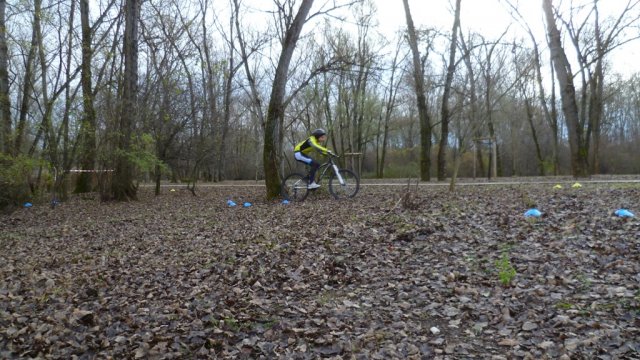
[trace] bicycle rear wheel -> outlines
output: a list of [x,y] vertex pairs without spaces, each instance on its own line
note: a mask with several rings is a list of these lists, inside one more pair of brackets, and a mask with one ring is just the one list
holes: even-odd
[[304,175],[297,173],[292,173],[285,178],[282,184],[282,188],[281,192],[284,199],[291,201],[299,202],[304,201],[308,194],[308,177]]
[[343,183],[341,184],[336,174],[333,174],[329,180],[329,190],[332,195],[337,199],[347,198],[351,198],[355,196],[359,189],[359,179],[357,175],[353,172],[349,170],[345,169],[339,169],[339,173],[342,179],[343,179]]

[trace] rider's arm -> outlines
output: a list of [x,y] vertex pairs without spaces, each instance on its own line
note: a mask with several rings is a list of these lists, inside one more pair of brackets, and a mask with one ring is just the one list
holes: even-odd
[[316,150],[324,155],[326,155],[327,154],[329,150],[321,145],[320,144],[315,137],[316,136],[311,136],[309,139],[311,144]]

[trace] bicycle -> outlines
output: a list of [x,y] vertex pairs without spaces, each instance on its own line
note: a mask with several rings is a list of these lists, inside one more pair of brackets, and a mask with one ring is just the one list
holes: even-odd
[[[340,157],[329,152],[327,161],[318,167],[316,183],[320,184],[325,177],[329,176],[328,185],[329,192],[335,199],[352,198],[356,195],[359,189],[359,178],[353,171],[346,169],[340,169],[334,159]],[[308,189],[309,177],[309,172],[305,175],[295,172],[288,175],[284,180],[282,184],[282,195],[286,200],[300,202],[305,200],[309,193],[316,189]]]

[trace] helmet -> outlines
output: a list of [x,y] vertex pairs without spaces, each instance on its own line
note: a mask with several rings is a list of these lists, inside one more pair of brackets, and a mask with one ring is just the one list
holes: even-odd
[[312,135],[317,138],[322,136],[325,135],[326,135],[326,131],[324,129],[320,128],[313,130]]

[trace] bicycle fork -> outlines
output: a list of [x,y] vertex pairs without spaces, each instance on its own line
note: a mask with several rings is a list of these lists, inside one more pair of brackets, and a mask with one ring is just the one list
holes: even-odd
[[344,180],[342,177],[336,164],[332,164],[333,169],[339,181],[340,185],[344,186],[345,184]]

